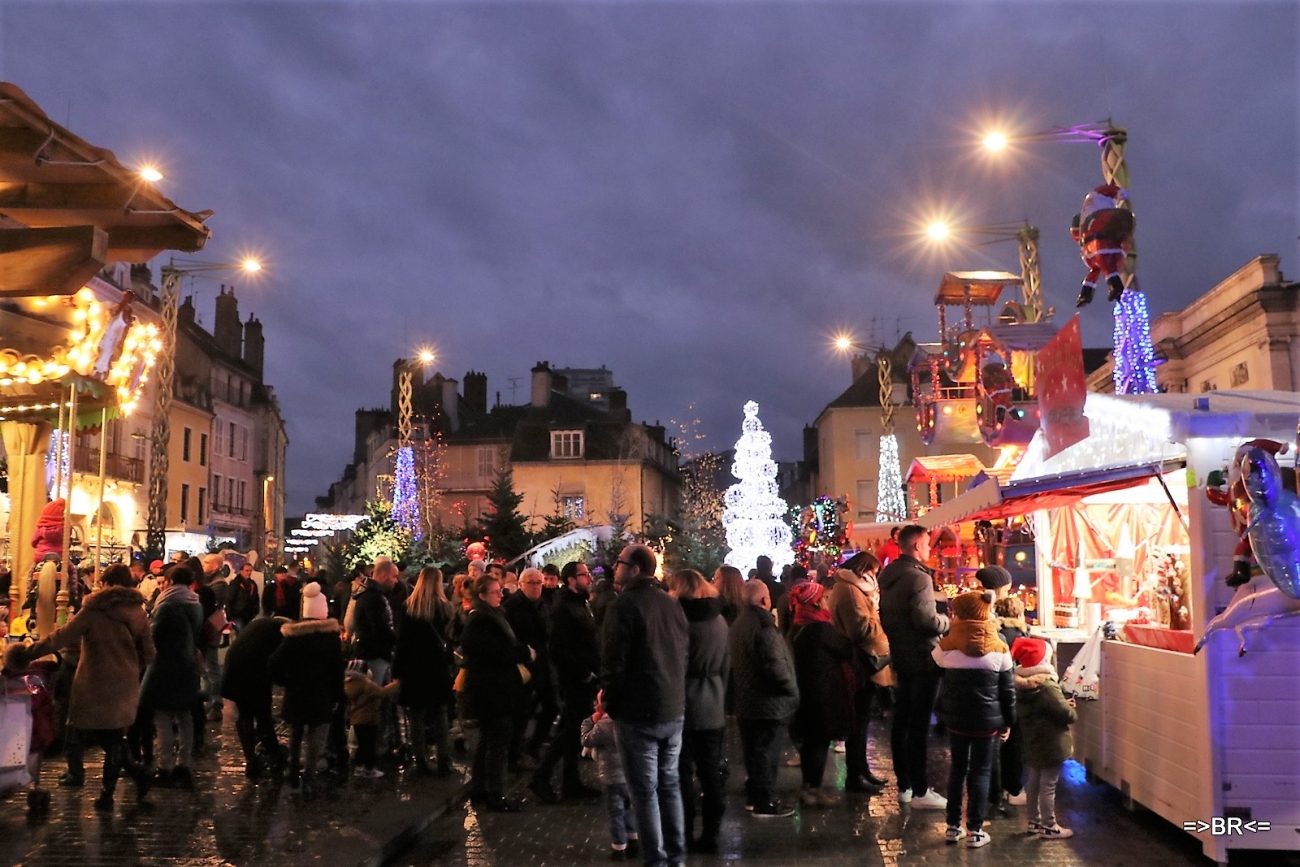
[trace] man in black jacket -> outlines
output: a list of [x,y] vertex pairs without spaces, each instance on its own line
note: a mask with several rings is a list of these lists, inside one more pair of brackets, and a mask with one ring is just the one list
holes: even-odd
[[556,801],[550,782],[556,764],[563,760],[561,795],[566,798],[595,797],[601,792],[582,783],[580,773],[582,721],[593,712],[599,665],[599,653],[594,619],[587,601],[592,579],[589,568],[583,561],[573,561],[566,564],[560,575],[565,585],[557,589],[550,611],[549,655],[556,674],[562,708],[558,730],[529,787],[544,801]]
[[650,865],[684,864],[687,855],[679,773],[679,763],[685,712],[685,679],[689,629],[684,612],[654,577],[657,565],[655,554],[643,544],[624,547],[615,564],[614,581],[620,592],[609,607],[601,632],[600,682],[604,692],[603,706],[615,721],[629,789],[632,796],[645,864]]
[[774,795],[781,751],[781,730],[798,708],[799,694],[790,648],[778,630],[771,614],[771,601],[767,585],[758,578],[745,583],[746,605],[731,628],[729,638],[734,690],[734,708],[740,729],[747,774],[747,802],[756,818],[792,816],[793,808],[781,805]]
[[536,760],[557,713],[547,648],[548,632],[546,615],[541,592],[543,582],[540,572],[535,569],[525,569],[519,581],[519,591],[506,598],[501,608],[518,641],[534,650],[537,656],[528,666],[532,676],[524,688],[525,696],[515,720],[515,729],[509,751],[509,763],[512,770],[518,770],[528,722],[536,716],[536,727],[526,752]]
[[372,576],[364,581],[360,591],[353,598],[353,615],[350,627],[355,640],[358,658],[365,660],[375,683],[382,686],[387,684],[396,642],[393,613],[387,595],[396,587],[398,572],[396,565],[388,557],[380,557],[375,562]]
[[234,625],[236,634],[258,615],[260,608],[258,585],[253,577],[253,565],[246,562],[241,566],[237,576],[230,584],[227,596],[226,607],[228,616]]
[[897,679],[895,713],[891,733],[891,750],[899,787],[899,801],[916,809],[945,809],[946,799],[927,786],[927,737],[942,674],[931,653],[949,627],[948,617],[939,613],[931,570],[925,564],[930,554],[929,532],[920,525],[907,525],[899,532],[898,541],[902,554],[879,573],[881,623],[889,641],[892,666]]

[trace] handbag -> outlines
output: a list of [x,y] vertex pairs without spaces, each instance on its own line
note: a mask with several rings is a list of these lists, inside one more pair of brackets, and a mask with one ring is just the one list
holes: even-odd
[[861,654],[864,669],[871,674],[877,673],[892,663],[890,654],[868,654]]
[[1099,698],[1100,685],[1099,681],[1102,656],[1103,628],[1100,624],[1090,636],[1060,679],[1060,684],[1063,694],[1081,699],[1094,700]]

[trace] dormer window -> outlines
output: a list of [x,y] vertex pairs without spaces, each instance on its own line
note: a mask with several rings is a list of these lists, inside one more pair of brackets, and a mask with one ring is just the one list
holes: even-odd
[[557,459],[583,458],[583,431],[551,431],[551,458]]

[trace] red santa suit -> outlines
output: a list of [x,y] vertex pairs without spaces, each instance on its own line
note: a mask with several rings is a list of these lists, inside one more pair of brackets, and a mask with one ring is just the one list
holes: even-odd
[[1136,221],[1132,211],[1120,205],[1127,203],[1127,192],[1117,185],[1107,184],[1096,188],[1087,194],[1078,218],[1078,225],[1071,228],[1071,235],[1080,246],[1081,257],[1090,270],[1083,280],[1077,306],[1084,306],[1091,302],[1097,281],[1104,278],[1109,288],[1108,300],[1112,302],[1119,300],[1125,287],[1120,272],[1130,249]]

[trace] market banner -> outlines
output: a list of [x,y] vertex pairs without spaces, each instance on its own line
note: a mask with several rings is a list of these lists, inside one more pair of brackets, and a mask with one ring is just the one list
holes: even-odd
[[1037,354],[1039,415],[1046,446],[1045,457],[1049,458],[1073,444],[1081,441],[1089,435],[1089,423],[1084,414],[1086,395],[1086,381],[1083,361],[1080,322],[1077,313]]

